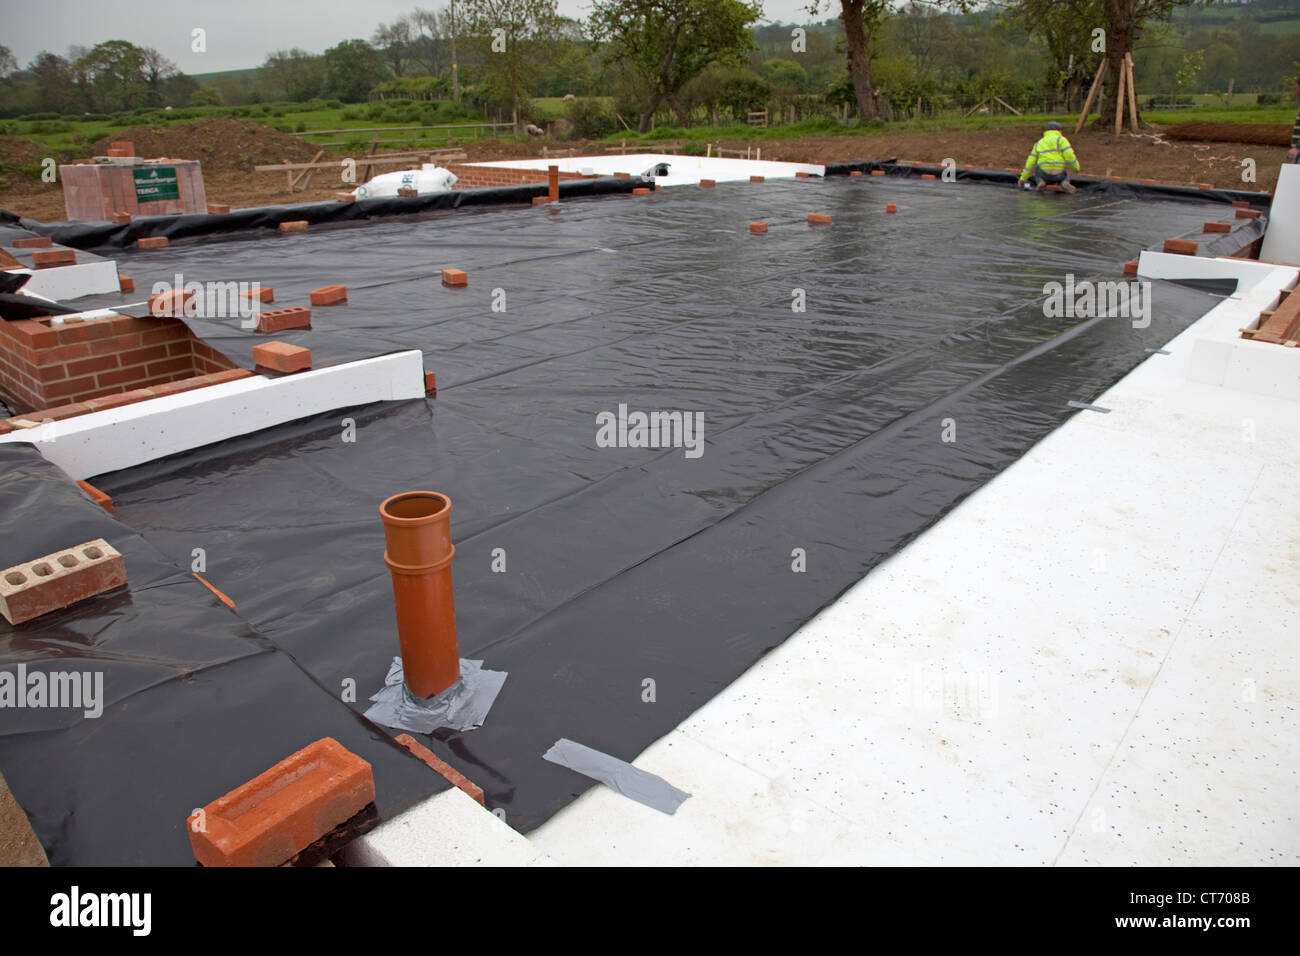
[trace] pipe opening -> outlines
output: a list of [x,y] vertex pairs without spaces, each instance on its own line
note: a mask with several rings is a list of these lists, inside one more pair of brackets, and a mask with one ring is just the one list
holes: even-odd
[[432,493],[416,493],[397,496],[384,503],[382,513],[386,517],[410,520],[434,517],[446,511],[450,506],[449,501],[443,496]]

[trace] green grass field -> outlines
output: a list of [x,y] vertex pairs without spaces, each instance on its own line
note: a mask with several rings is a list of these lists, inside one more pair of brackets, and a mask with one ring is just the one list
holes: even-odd
[[[457,125],[484,121],[481,116],[457,104],[392,101],[381,104],[270,104],[247,107],[206,107],[167,111],[153,110],[107,116],[66,116],[53,119],[15,119],[0,121],[0,135],[28,138],[62,156],[83,156],[91,143],[134,126],[160,128],[201,118],[231,116],[292,133],[348,128],[370,131],[392,126]],[[999,114],[965,118],[955,115],[890,123],[850,121],[846,124],[830,118],[814,118],[764,129],[738,124],[721,127],[697,126],[686,129],[664,125],[643,135],[623,130],[606,138],[612,143],[624,139],[650,142],[677,140],[704,143],[708,141],[782,139],[815,135],[860,135],[891,131],[922,132],[1015,128],[1056,119],[1069,127],[1076,117],[1068,115],[1027,114],[1023,116]],[[1186,122],[1292,124],[1296,115],[1295,105],[1259,107],[1246,102],[1226,110],[1216,96],[1198,96],[1198,105],[1188,109],[1142,112],[1146,121],[1162,125]],[[343,142],[348,150],[367,149],[374,138],[381,139],[380,150],[427,147],[466,142],[491,135],[491,130],[451,130],[321,133],[303,137],[309,143]],[[534,99],[533,119],[543,123],[565,115],[565,102],[559,97]],[[505,130],[498,130],[499,138],[516,139]],[[612,97],[603,97],[604,105],[612,111]]]

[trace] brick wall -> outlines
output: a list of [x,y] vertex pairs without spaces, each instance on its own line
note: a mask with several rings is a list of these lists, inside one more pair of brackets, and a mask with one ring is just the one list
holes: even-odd
[[52,327],[39,320],[0,322],[0,390],[6,402],[20,411],[46,408],[235,368],[232,362],[193,335],[183,321],[173,318],[117,316]]
[[[448,164],[446,168],[458,177],[455,189],[468,189],[490,187],[513,186],[524,184],[546,184],[548,180],[548,170],[528,170],[499,167],[474,166],[463,164]],[[563,181],[597,177],[584,177],[581,173],[559,172],[559,179]]]

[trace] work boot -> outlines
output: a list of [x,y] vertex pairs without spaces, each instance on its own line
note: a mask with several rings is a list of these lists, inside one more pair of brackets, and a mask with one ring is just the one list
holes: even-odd
[[1059,187],[1069,194],[1073,194],[1078,190],[1075,186],[1067,180],[1062,182]]

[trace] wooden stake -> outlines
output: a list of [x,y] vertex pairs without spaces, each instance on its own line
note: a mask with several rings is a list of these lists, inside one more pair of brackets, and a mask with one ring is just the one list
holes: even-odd
[[1139,132],[1139,128],[1135,97],[1134,62],[1131,51],[1127,51],[1125,56],[1128,85],[1128,101],[1131,131],[1135,133]]
[[1078,134],[1084,125],[1089,114],[1104,73],[1106,65],[1104,57],[1089,92],[1074,132]]
[[1117,100],[1115,122],[1115,135],[1118,136],[1121,132],[1122,128],[1126,70],[1126,64],[1121,63],[1119,73],[1119,83],[1117,91]]
[[1022,112],[1013,107],[1004,100],[994,94],[993,98],[1014,114],[1019,116],[1023,115]]

